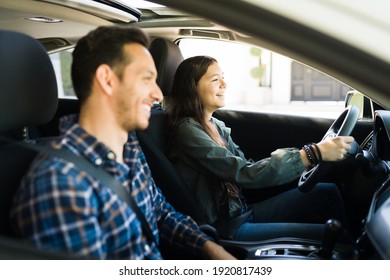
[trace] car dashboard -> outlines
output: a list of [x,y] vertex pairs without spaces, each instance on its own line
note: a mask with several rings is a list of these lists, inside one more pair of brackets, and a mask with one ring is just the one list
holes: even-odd
[[[365,223],[365,233],[379,255],[382,259],[390,259],[390,177],[389,173],[383,182],[374,194]],[[375,112],[374,128],[371,148],[367,153],[366,158],[370,158],[369,160],[372,168],[384,168],[388,174],[390,163],[390,111],[380,110]]]
[[[334,249],[330,259],[390,259],[390,149],[390,111],[382,110],[377,110],[375,113],[373,130],[370,132],[365,141],[360,144],[360,149],[352,156],[352,161],[358,162],[365,177],[373,179],[373,181],[357,179],[361,185],[364,185],[365,190],[369,189],[371,194],[365,193],[368,205],[367,206],[361,205],[364,215],[363,221],[361,225],[361,232],[351,248],[336,246]],[[233,247],[232,251],[238,255],[241,253],[245,258],[262,259],[325,259],[320,253],[324,240],[315,242],[308,240],[290,240],[271,240],[262,244],[242,244],[238,246],[244,253],[240,252],[235,246],[233,241],[225,242],[225,247]]]

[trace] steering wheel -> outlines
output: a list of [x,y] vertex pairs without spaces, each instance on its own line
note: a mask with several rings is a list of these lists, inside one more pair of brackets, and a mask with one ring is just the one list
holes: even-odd
[[[344,136],[350,136],[358,120],[360,111],[358,107],[351,105],[345,108],[345,109],[333,123],[327,131],[322,139],[323,140],[329,137]],[[298,183],[298,189],[303,192],[307,192],[311,190],[320,180],[325,175],[329,172],[330,164],[325,162],[322,162],[317,165],[311,168],[312,169],[307,169],[302,173]],[[354,140],[351,150],[347,153],[349,153],[354,150],[357,150],[357,144]]]

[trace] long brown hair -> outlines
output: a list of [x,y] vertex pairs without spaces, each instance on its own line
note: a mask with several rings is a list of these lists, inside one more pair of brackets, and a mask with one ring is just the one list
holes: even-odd
[[[184,118],[190,117],[197,121],[203,128],[208,135],[220,146],[226,147],[227,143],[222,139],[214,124],[204,118],[203,107],[197,89],[198,82],[206,73],[210,65],[214,63],[218,63],[216,59],[208,56],[196,56],[185,59],[179,66],[176,72],[171,92],[169,96],[167,105],[168,105],[169,118],[168,131],[168,154],[174,162],[176,156],[175,151],[177,138],[175,134],[177,127]],[[222,187],[224,191],[220,201],[221,204],[225,204],[231,199],[239,199],[239,189],[234,182],[222,182],[220,187]]]
[[169,155],[174,159],[175,155],[174,149],[176,140],[175,133],[177,127],[184,118],[191,117],[200,124],[208,135],[220,146],[225,146],[226,144],[220,136],[214,124],[204,118],[203,107],[197,89],[198,82],[207,71],[210,65],[214,63],[218,63],[216,59],[208,56],[195,56],[186,59],[180,64],[175,74],[172,89],[168,98],[167,108],[169,113],[169,119],[168,132],[169,136],[168,151]]

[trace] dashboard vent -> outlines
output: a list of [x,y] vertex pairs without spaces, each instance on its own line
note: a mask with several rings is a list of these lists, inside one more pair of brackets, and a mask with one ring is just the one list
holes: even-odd
[[373,140],[373,130],[366,138],[362,143],[361,146],[363,150],[365,150],[369,151],[371,148]]

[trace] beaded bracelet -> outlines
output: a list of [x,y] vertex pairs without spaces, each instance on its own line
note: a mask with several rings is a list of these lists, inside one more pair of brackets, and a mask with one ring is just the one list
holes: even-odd
[[322,155],[320,150],[316,144],[314,143],[306,145],[304,145],[303,148],[311,165],[311,166],[315,166],[319,164],[322,160]]
[[316,165],[315,164],[314,157],[313,159],[313,154],[312,154],[308,145],[304,145],[303,147],[303,151],[304,150],[309,161],[312,166]]

